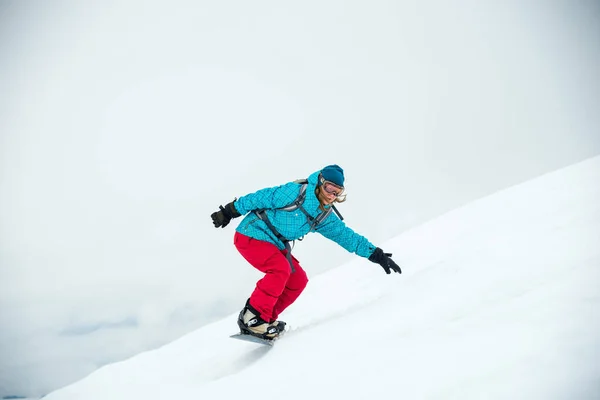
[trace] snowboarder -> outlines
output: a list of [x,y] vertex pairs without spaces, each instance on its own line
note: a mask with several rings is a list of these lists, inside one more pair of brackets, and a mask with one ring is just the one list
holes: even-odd
[[254,267],[266,275],[257,282],[255,289],[238,316],[238,324],[242,333],[270,340],[275,339],[285,328],[285,322],[277,320],[280,314],[297,299],[307,285],[308,277],[298,261],[291,253],[290,241],[301,239],[309,232],[318,232],[347,250],[382,266],[387,275],[392,272],[401,273],[401,269],[392,259],[390,254],[375,246],[364,237],[347,227],[334,204],[346,201],[343,169],[337,165],[330,165],[310,175],[308,179],[290,182],[280,186],[262,189],[230,202],[211,215],[214,226],[224,228],[232,219],[247,214],[237,228],[234,237],[234,244],[242,256]]

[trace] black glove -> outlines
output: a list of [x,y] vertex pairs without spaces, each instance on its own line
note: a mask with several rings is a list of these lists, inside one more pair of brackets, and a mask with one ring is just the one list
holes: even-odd
[[231,220],[242,215],[236,210],[234,206],[234,202],[229,202],[224,208],[221,204],[219,207],[221,211],[214,212],[211,216],[215,228],[219,228],[219,227],[223,228],[228,225]]
[[399,266],[391,259],[392,253],[384,253],[382,249],[377,247],[373,253],[368,259],[370,261],[381,265],[387,274],[389,274],[393,271],[401,274],[401,270]]

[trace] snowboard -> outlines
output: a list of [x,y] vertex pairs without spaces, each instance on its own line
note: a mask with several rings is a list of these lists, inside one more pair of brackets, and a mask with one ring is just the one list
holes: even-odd
[[239,333],[232,335],[230,335],[230,338],[232,338],[249,342],[255,343],[272,347],[277,340],[283,335],[283,331],[276,339],[270,340],[264,339],[254,336],[246,334]]

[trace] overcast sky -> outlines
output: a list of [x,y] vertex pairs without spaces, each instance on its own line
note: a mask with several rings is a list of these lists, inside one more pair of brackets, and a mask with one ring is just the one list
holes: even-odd
[[[409,228],[484,195],[600,153],[600,6],[593,2],[550,1],[534,5],[519,1],[454,3],[406,1],[252,2],[113,2],[3,1],[0,5],[0,377],[0,394],[40,393],[67,383],[105,363],[154,347],[242,306],[260,275],[244,262],[231,243],[236,222],[224,229],[214,230],[209,215],[221,205],[249,192],[304,177],[327,164],[336,163],[345,168],[348,201],[339,207],[348,225],[377,244]],[[293,250],[310,277],[355,257],[326,239],[311,234]],[[394,257],[403,268],[402,253]]]

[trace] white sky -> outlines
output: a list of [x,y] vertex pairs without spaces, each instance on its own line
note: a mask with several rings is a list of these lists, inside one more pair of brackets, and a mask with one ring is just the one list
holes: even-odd
[[[345,169],[349,200],[340,208],[349,225],[378,245],[411,227],[486,194],[600,153],[600,63],[599,8],[596,2],[545,2],[543,6],[510,1],[494,5],[466,1],[462,7],[441,2],[303,2],[301,6],[270,2],[174,2],[131,2],[88,4],[4,1],[0,6],[0,260],[0,394],[41,394],[79,378],[102,365],[162,344],[240,308],[259,278],[231,246],[235,224],[215,231],[208,216],[220,205],[249,192],[304,177],[327,164],[338,163]],[[310,277],[356,258],[332,243],[311,235],[294,250]],[[412,260],[398,259],[408,269]]]
[[285,314],[293,328],[271,348],[227,338],[236,331],[236,314],[200,329],[163,347],[101,369],[79,382],[47,396],[45,400],[162,399],[230,399],[278,395],[289,400],[398,398],[403,399],[526,399],[530,400],[595,399],[600,396],[600,291],[598,285],[600,277],[600,156],[480,200],[385,242],[385,247],[409,263],[402,275],[385,275],[380,267],[358,259],[315,277],[308,291]]

